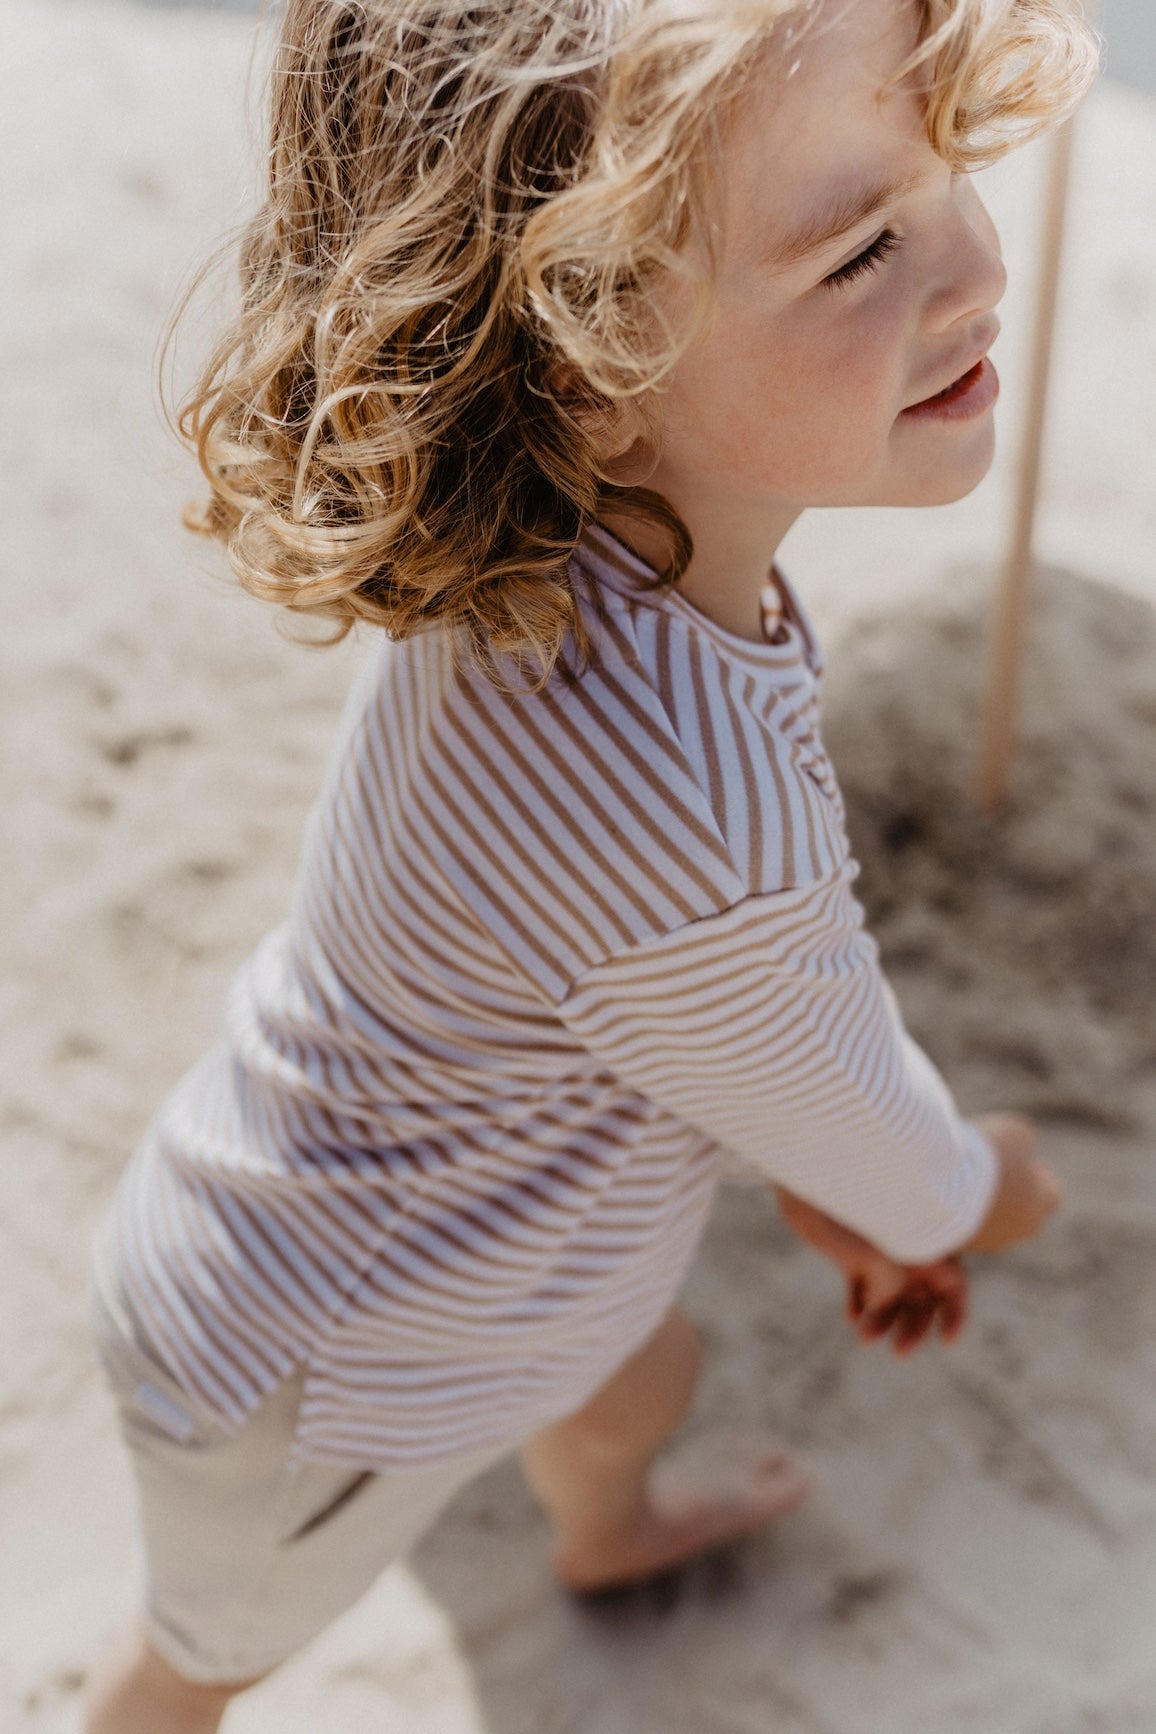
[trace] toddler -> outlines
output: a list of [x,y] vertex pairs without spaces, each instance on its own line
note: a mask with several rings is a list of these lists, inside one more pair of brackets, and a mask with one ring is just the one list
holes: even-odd
[[353,693],[307,838],[291,911],[236,977],[223,1039],[166,1100],[126,1173],[95,1247],[93,1301],[139,1487],[146,1578],[141,1626],[91,1683],[87,1734],[188,1734],[215,1729],[231,1697],[302,1646],[415,1541],[456,1489],[514,1446],[553,1523],[557,1576],[576,1592],[636,1581],[751,1530],[804,1497],[806,1471],[765,1441],[680,1483],[651,1471],[692,1400],[700,1351],[676,1298],[721,1176],[774,1184],[787,1220],[843,1272],[854,1327],[907,1353],[935,1327],[950,1340],[965,1320],[964,1250],[993,1251],[1037,1233],[1060,1196],[1019,1118],[963,1123],[940,1076],[904,1032],[858,909],[839,793],[817,731],[820,650],[775,550],[807,506],[936,504],[968,493],[991,463],[1000,249],[967,171],[1068,111],[1092,69],[1087,34],[1065,0],[287,0],[274,78],[267,196],[244,241],[242,310],[183,415],[211,490],[200,527],[223,541],[246,588],[295,612],[382,628]]

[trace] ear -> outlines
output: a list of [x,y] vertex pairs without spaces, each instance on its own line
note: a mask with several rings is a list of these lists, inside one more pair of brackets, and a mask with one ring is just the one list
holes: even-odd
[[609,474],[609,468],[633,457],[632,468],[638,468],[639,448],[645,444],[645,428],[638,404],[634,399],[611,400],[604,397],[596,397],[568,363],[554,362],[548,374],[549,383],[558,400],[593,442],[599,455],[601,464],[608,472],[608,479],[626,481],[628,477]]

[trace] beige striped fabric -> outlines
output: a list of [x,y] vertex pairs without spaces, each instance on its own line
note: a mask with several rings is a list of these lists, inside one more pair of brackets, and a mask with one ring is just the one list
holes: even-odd
[[190,1396],[233,1429],[291,1369],[306,1369],[298,1449],[378,1466],[432,1460],[519,1439],[576,1406],[654,1329],[677,1293],[721,1174],[729,1168],[780,1181],[908,1262],[927,1260],[963,1244],[984,1214],[995,1180],[993,1153],[959,1118],[938,1073],[904,1034],[853,897],[840,797],[818,735],[818,650],[796,596],[781,582],[782,615],[762,645],[726,634],[679,596],[646,591],[647,569],[600,527],[591,529],[572,563],[595,651],[587,669],[536,694],[501,692],[438,632],[376,650],[353,693],[306,843],[292,910],[235,979],[224,1038],[165,1101],[118,1189],[113,1225],[120,1280],[145,1333]]

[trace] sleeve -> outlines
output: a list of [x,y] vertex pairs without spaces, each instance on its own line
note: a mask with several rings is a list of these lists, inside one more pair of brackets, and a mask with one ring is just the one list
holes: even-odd
[[958,1249],[975,1233],[987,1212],[997,1181],[997,1158],[985,1138],[963,1122],[939,1072],[906,1032],[850,886],[855,864],[848,862],[828,877],[804,888],[748,897],[728,909],[598,965],[573,984],[558,1012],[570,1030],[621,1082],[707,1135],[741,1163],[796,1193],[903,1263],[927,1263]]

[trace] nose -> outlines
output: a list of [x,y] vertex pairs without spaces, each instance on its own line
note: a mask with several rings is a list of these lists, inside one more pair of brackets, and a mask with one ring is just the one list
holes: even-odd
[[953,188],[952,215],[943,237],[943,267],[927,308],[928,323],[935,332],[945,331],[959,322],[989,314],[1002,299],[1007,287],[1007,276],[996,228],[984,204],[969,177],[957,176]]

